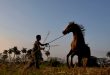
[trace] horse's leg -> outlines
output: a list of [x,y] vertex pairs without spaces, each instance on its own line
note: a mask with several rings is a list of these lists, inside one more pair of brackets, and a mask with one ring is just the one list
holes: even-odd
[[72,50],[70,50],[70,51],[67,55],[67,65],[70,69],[69,62],[69,57],[72,53]]
[[82,58],[79,54],[78,56],[78,65],[80,68],[81,64]]
[[87,59],[87,66],[90,66],[90,58],[91,54],[90,47],[87,45],[85,45],[85,49],[87,56],[86,55]]
[[71,58],[71,66],[74,67],[73,62],[73,58],[75,54],[76,53],[72,53]]

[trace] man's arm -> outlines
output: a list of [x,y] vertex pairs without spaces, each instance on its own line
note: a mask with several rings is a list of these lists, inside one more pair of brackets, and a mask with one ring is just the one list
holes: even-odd
[[48,43],[43,44],[39,42],[40,45],[43,46],[48,45]]

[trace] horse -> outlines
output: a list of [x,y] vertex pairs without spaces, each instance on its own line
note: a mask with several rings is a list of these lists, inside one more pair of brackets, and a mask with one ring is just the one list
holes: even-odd
[[[64,34],[62,35],[65,35],[71,32],[73,33],[73,40],[71,44],[71,48],[68,54],[67,55],[67,60],[66,58],[67,62],[67,66],[69,67],[71,66],[69,65],[74,66],[73,63],[73,59],[74,55],[77,55],[78,57],[78,66],[83,66],[82,61],[83,58],[87,58],[87,66],[89,62],[89,60],[91,55],[90,48],[85,42],[84,35],[84,30],[85,32],[84,26],[79,25],[74,22],[70,22],[68,26],[66,28],[62,33]],[[71,54],[71,64],[69,64],[69,57]]]

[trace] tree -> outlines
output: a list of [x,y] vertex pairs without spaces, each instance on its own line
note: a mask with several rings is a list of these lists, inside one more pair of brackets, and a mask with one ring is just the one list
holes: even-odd
[[0,63],[2,58],[2,53],[0,53]]
[[6,60],[8,57],[7,53],[8,55],[8,50],[4,50],[3,53],[2,58],[3,62],[6,62]]
[[15,45],[12,49],[13,54],[14,53],[13,59],[14,61],[16,54],[17,49],[18,50],[16,46]]
[[4,50],[3,53],[2,57],[3,63],[5,63],[7,58],[8,58],[8,54],[7,56],[8,50]]
[[[20,52],[17,47],[18,46],[14,46],[12,49],[12,50],[14,54],[13,60],[15,60],[20,54]],[[15,62],[16,61],[14,61],[14,62]]]
[[110,58],[110,51],[108,51],[106,55],[106,56]]
[[2,53],[0,53],[0,60],[2,56]]
[[26,62],[26,56],[27,48],[22,48],[21,52],[23,53],[23,57],[21,58],[23,58],[23,62]]
[[31,56],[32,49],[28,49],[30,50],[27,50],[26,55],[26,60],[31,59],[32,59],[32,54]]
[[10,63],[12,58],[11,55],[13,50],[10,48],[8,51],[10,61]]
[[8,51],[9,50],[4,50],[3,53],[5,55],[7,55]]
[[3,55],[2,57],[3,63],[5,63],[7,58],[8,58],[8,55]]

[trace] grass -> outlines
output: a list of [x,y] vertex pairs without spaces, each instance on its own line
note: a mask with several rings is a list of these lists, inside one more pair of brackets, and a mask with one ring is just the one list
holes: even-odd
[[[79,67],[75,66],[74,68],[70,68],[70,69],[66,66],[65,65],[60,67],[55,67],[47,66],[45,65],[44,67],[42,64],[40,69],[35,69],[34,67],[30,68],[26,71],[25,70],[25,75],[110,75],[110,67],[90,67],[92,68],[84,67]],[[21,71],[23,70],[23,66],[25,65],[10,65],[0,64],[0,75],[21,75]]]

